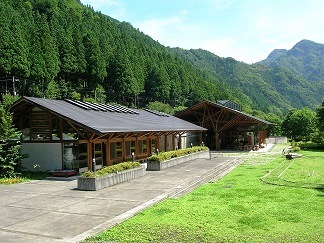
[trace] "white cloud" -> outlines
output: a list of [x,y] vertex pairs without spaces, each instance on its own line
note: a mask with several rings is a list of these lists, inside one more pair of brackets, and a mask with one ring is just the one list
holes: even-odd
[[189,13],[190,12],[186,10],[182,10],[180,13],[182,14],[180,15],[188,15]]
[[168,17],[170,18],[162,19],[151,19],[136,23],[134,25],[146,34],[154,38],[152,39],[165,41],[169,39],[168,36],[168,29],[173,28],[178,25],[182,22],[181,18],[177,17]]
[[[85,4],[90,4],[97,10],[121,21],[129,21],[132,25],[166,46],[179,47],[186,49],[202,48],[212,52],[219,56],[230,57],[249,63],[257,62],[265,58],[274,49],[289,49],[300,40],[307,39],[322,43],[324,39],[324,31],[322,31],[324,20],[324,3],[320,0],[277,0],[206,0],[202,1],[192,0],[187,3],[179,5],[177,13],[170,16],[170,12],[163,10],[146,12],[151,16],[138,14],[140,7],[128,9],[130,5],[124,0],[80,0]],[[151,8],[146,5],[146,10]],[[138,4],[144,4],[140,0]]]

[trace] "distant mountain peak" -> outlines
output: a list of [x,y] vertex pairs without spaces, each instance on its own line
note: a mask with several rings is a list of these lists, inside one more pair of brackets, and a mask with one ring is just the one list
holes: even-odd
[[277,49],[273,50],[268,56],[267,59],[276,60],[283,56],[287,54],[288,51],[285,49]]
[[258,63],[271,67],[275,67],[280,66],[285,68],[294,74],[307,80],[313,81],[322,82],[324,75],[324,44],[320,44],[313,41],[308,40],[304,39],[295,44],[290,50],[275,50],[270,53],[267,59],[266,59]]
[[303,40],[294,45],[292,49],[291,49],[289,54],[292,54],[296,52],[296,50],[299,54],[301,52],[304,53],[310,53],[321,54],[319,53],[323,52],[323,44],[321,44],[308,40]]

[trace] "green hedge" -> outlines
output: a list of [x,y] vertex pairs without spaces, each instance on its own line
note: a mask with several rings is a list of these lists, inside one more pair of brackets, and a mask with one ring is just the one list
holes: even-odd
[[198,151],[208,150],[208,147],[204,146],[193,146],[195,147],[176,150],[165,152],[160,152],[159,154],[153,155],[147,159],[149,160],[147,161],[157,161],[162,162],[168,160],[172,158],[179,157],[193,153],[200,152]]
[[324,144],[314,143],[301,143],[300,142],[299,147],[304,150],[310,149],[308,150],[324,150]]
[[124,170],[136,168],[141,166],[142,165],[138,162],[123,162],[115,165],[104,167],[102,169],[98,170],[95,172],[91,171],[87,171],[83,173],[82,172],[82,177],[93,178],[99,177],[108,174],[122,171]]

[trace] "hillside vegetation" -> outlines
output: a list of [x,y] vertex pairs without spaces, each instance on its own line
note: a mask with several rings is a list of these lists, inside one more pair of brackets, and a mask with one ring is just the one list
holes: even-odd
[[[84,6],[77,0],[1,0],[0,5],[0,28],[2,35],[0,42],[0,80],[10,80],[13,75],[21,81],[17,83],[18,94],[58,99],[71,98],[89,98],[119,103],[130,106],[145,107],[149,102],[158,101],[175,106],[189,106],[202,100],[216,101],[222,99],[230,99],[241,104],[244,111],[262,115],[271,113],[280,116],[293,107],[298,108],[308,106],[313,108],[321,102],[323,91],[323,70],[316,67],[323,62],[314,62],[311,71],[304,75],[292,70],[296,66],[290,61],[291,66],[262,64],[250,65],[228,58],[222,58],[203,50],[186,50],[166,47],[134,28],[128,23],[118,21],[93,10],[90,6]],[[301,60],[308,52],[317,53],[311,47],[304,49],[304,45],[300,45]],[[280,51],[275,57],[283,57]],[[316,79],[307,80],[315,75]]]

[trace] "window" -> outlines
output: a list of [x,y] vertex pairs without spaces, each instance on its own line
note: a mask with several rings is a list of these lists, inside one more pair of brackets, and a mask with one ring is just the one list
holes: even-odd
[[126,150],[126,156],[131,156],[133,152],[135,155],[135,149],[136,151],[135,145],[135,141],[127,141],[125,142]]
[[118,157],[122,157],[122,142],[116,142],[116,155],[117,159]]
[[39,109],[34,108],[32,112],[31,111],[30,122],[30,129],[29,131],[31,136],[31,140],[50,140],[51,135],[50,132],[50,127],[49,114]]
[[59,118],[53,115],[52,118],[52,137],[51,135],[52,140],[60,140],[60,136],[61,136],[60,132],[59,123]]
[[111,142],[110,145],[110,158],[112,159],[116,158],[116,146],[115,142]]
[[122,153],[122,142],[111,142],[110,145],[110,158],[112,159],[121,158],[123,156]]
[[138,143],[139,154],[146,154],[147,152],[147,140],[139,140]]
[[154,153],[156,152],[156,148],[155,139],[153,139],[155,138],[151,139],[151,152]]
[[102,165],[103,162],[103,158],[102,154],[103,156],[102,147],[102,143],[95,143],[94,146],[94,158],[96,162],[96,165]]

